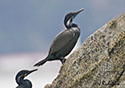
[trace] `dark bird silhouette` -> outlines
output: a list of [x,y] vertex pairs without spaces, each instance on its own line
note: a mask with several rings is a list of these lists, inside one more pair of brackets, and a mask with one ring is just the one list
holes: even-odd
[[38,66],[42,65],[47,61],[59,60],[63,63],[64,63],[66,59],[65,60],[65,56],[67,56],[71,51],[74,47],[80,35],[80,29],[77,24],[73,23],[72,23],[74,18],[82,11],[84,10],[82,9],[78,10],[80,11],[75,12],[71,12],[66,15],[64,20],[64,24],[66,28],[65,30],[59,33],[53,41],[50,47],[49,53],[47,57],[34,65],[34,66]]
[[32,88],[32,84],[30,80],[26,79],[23,79],[30,74],[35,71],[37,71],[37,69],[32,70],[28,71],[30,70],[22,70],[19,72],[17,74],[15,79],[18,85],[16,88]]

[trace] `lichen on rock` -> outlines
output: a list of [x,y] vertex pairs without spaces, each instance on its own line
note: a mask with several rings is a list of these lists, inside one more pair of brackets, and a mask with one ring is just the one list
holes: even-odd
[[120,15],[120,16],[113,19],[109,22],[99,29],[94,33],[88,37],[80,47],[70,55],[64,64],[61,68],[61,69],[58,76],[57,77],[52,83],[53,84],[48,84],[44,87],[47,88],[125,88],[125,14]]

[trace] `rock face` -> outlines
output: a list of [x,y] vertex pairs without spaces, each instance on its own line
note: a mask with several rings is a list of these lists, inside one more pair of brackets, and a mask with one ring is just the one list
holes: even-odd
[[61,69],[58,76],[57,77],[52,83],[53,84],[48,84],[44,87],[47,88],[125,88],[125,13],[120,16],[113,19],[87,38],[81,47],[76,50],[73,54],[71,54],[64,64],[61,68]]

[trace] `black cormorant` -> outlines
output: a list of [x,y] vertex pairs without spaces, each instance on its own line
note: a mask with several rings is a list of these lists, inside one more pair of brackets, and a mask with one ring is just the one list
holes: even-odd
[[19,72],[17,74],[15,79],[18,85],[16,88],[32,88],[32,84],[30,80],[26,79],[24,79],[26,76],[35,71],[37,71],[37,69],[32,70],[28,71],[30,70],[22,70]]
[[77,24],[73,23],[72,23],[74,18],[82,11],[84,10],[82,9],[78,10],[80,11],[75,12],[71,12],[66,15],[64,20],[64,24],[66,28],[65,30],[59,33],[53,41],[50,47],[49,53],[47,57],[34,65],[34,66],[38,66],[42,65],[47,61],[59,60],[63,63],[64,63],[66,59],[65,60],[65,56],[67,56],[71,51],[74,47],[80,35],[80,29]]

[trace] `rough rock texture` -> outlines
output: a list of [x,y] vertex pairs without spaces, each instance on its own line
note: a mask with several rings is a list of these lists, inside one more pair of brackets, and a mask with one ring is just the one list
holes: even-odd
[[64,65],[62,66],[58,76],[57,77],[52,83],[45,86],[45,88],[125,88],[125,14],[122,14],[122,15],[113,19],[87,38],[87,39],[79,49],[78,49],[72,54],[70,56],[66,61]]

